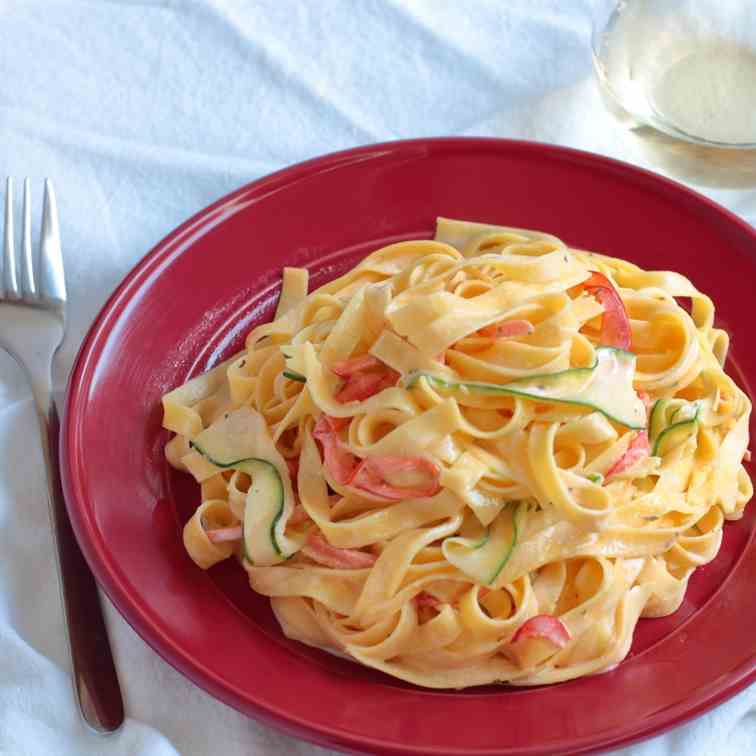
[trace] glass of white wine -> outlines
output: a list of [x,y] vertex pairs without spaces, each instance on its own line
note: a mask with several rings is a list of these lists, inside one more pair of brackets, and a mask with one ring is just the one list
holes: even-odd
[[756,0],[607,0],[599,3],[594,20],[592,40],[594,64],[604,102],[637,141],[648,161],[684,180],[704,186],[725,187],[756,186]]

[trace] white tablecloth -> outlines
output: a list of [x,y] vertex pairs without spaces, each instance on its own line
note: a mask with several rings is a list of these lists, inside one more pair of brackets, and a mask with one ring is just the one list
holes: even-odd
[[[224,193],[280,167],[320,154],[369,142],[416,136],[458,134],[520,137],[562,143],[634,160],[615,123],[604,113],[592,80],[589,41],[592,0],[257,0],[27,0],[3,0],[0,11],[0,175],[33,176],[38,200],[41,176],[53,176],[58,189],[70,299],[69,332],[60,356],[57,383],[62,388],[85,330],[116,283],[143,254],[178,223]],[[19,369],[0,354],[0,755],[114,755],[326,753],[259,725],[211,698],[179,675],[146,646],[105,599],[109,627],[129,718],[119,733],[104,740],[85,731],[74,708],[40,467],[33,410]],[[627,751],[635,755],[756,753],[756,686],[696,721]],[[755,223],[756,192],[720,192],[715,198]]]

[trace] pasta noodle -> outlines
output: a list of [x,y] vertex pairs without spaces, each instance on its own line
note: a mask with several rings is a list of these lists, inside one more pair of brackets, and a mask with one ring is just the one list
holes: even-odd
[[668,615],[680,606],[692,571],[716,557],[725,520],[741,518],[753,486],[741,462],[748,455],[750,400],[723,370],[729,337],[714,326],[713,302],[678,273],[643,270],[629,262],[568,247],[549,234],[439,218],[435,240],[395,243],[374,252],[344,276],[307,295],[307,272],[286,268],[276,320],[251,330],[242,353],[164,396],[164,427],[176,434],[165,448],[168,462],[200,483],[202,502],[183,530],[188,555],[203,569],[235,554],[255,591],[267,596],[286,636],[333,651],[408,682],[434,688],[459,688],[496,682],[523,685],[551,683],[609,670],[627,655],[638,618]]

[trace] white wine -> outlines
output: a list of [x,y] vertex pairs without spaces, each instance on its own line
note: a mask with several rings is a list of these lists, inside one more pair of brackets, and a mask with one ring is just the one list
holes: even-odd
[[672,174],[698,185],[721,187],[756,186],[756,53],[743,29],[729,38],[714,24],[698,23],[693,34],[678,13],[664,13],[664,5],[655,5],[653,14],[648,3],[640,2],[614,13],[594,43],[594,62],[602,94],[608,107],[628,129],[647,159]]
[[658,118],[690,137],[723,144],[756,146],[756,55],[749,50],[713,45],[688,54],[669,67],[650,90],[650,103]]

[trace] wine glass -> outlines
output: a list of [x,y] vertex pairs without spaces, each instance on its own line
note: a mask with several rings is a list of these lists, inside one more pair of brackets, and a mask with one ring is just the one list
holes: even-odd
[[735,187],[756,185],[756,2],[741,0],[605,0],[595,11],[592,39],[594,65],[601,92],[609,109],[636,139],[647,159],[678,177],[705,186]]

